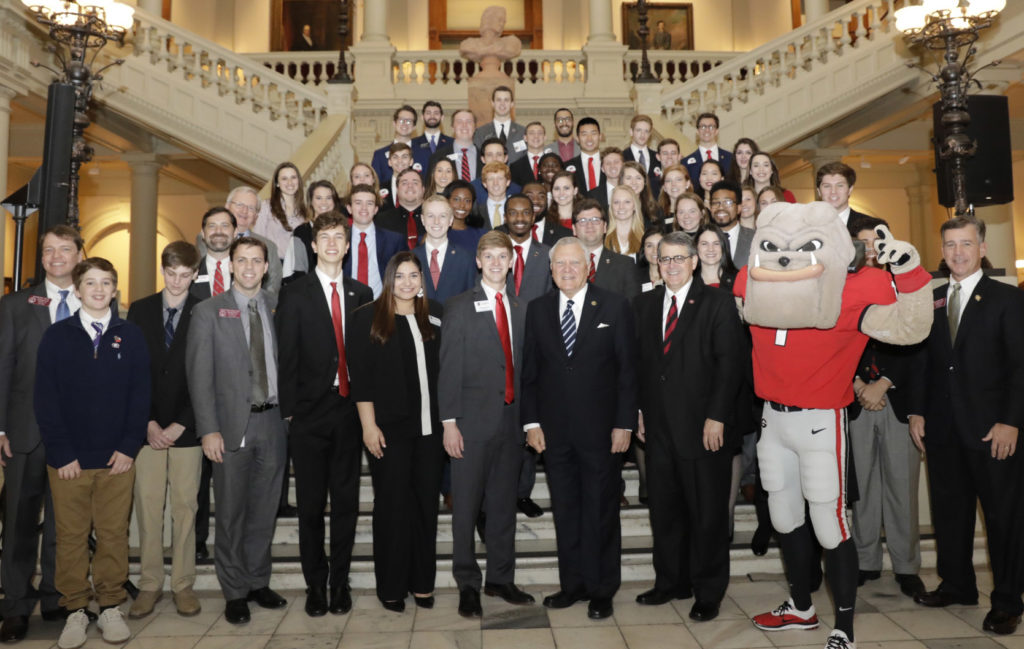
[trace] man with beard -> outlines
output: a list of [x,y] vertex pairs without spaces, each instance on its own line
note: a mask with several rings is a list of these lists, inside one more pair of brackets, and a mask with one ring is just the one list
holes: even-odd
[[739,187],[731,180],[723,180],[714,184],[711,189],[711,196],[710,207],[713,220],[725,234],[729,242],[729,254],[736,267],[741,268],[747,265],[751,243],[755,230],[739,225],[739,219],[740,201],[742,193]]
[[235,238],[237,223],[235,216],[225,207],[215,207],[210,209],[203,215],[201,229],[202,243],[205,244],[206,252],[200,263],[197,277],[190,288],[190,292],[199,299],[203,300],[221,294],[231,287],[232,279],[230,270],[229,249]]
[[429,99],[423,106],[421,111],[424,127],[423,134],[412,139],[411,144],[415,161],[421,164],[422,173],[426,173],[430,159],[437,149],[453,142],[453,138],[441,132],[441,126],[443,118],[443,108],[439,102]]
[[574,128],[574,115],[568,108],[559,108],[554,115],[556,138],[548,146],[557,153],[563,162],[567,162],[580,155],[581,151],[579,145],[573,136]]

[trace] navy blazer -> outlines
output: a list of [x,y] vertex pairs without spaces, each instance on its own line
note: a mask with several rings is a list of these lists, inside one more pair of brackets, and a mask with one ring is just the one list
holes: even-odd
[[[383,281],[387,264],[396,253],[407,249],[404,236],[375,225],[376,249],[376,255],[380,276]],[[352,254],[347,254],[343,262],[343,272],[345,277],[354,277],[351,266]],[[350,246],[350,250],[358,245],[357,237],[358,233],[353,229],[352,234],[353,240]]]
[[444,305],[450,298],[470,290],[475,284],[478,278],[477,266],[474,254],[458,246],[449,240],[445,255],[437,288],[435,289],[430,276],[429,263],[424,242],[412,250],[423,266],[425,291],[427,298]]
[[[474,189],[476,196],[475,204],[481,204],[485,205],[489,195],[483,185],[482,180],[479,175],[471,183]],[[506,198],[522,192],[522,187],[514,182],[513,181],[506,190]]]
[[[421,173],[427,181],[427,170],[431,167],[430,162],[433,152],[431,151],[429,141],[424,133],[412,139],[410,145],[413,151],[414,162],[420,163],[422,168]],[[441,133],[437,137],[436,151],[454,142],[454,138],[448,135]]]
[[[696,186],[699,176],[701,167],[704,161],[701,157],[699,146],[696,150],[684,157],[681,161],[687,169],[690,175],[692,183]],[[731,166],[733,158],[733,154],[719,145],[719,157],[718,162],[722,168],[723,174],[727,175]]]

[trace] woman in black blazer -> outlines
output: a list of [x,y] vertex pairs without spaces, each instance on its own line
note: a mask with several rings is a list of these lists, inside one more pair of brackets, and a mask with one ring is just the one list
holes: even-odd
[[412,591],[418,606],[431,608],[436,568],[436,535],[439,491],[444,457],[436,397],[439,366],[440,306],[423,297],[423,271],[416,256],[406,250],[395,255],[387,265],[379,299],[354,311],[347,335],[350,345],[349,365],[353,399],[357,405],[369,461],[374,491],[373,542],[377,596],[387,610],[404,612],[406,595]]

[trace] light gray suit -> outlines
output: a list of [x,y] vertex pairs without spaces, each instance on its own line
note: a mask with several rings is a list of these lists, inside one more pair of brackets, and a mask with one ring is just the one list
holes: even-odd
[[[223,463],[213,463],[214,494],[216,503],[215,566],[226,600],[244,598],[250,591],[268,586],[271,571],[270,552],[286,457],[286,429],[277,407],[261,412],[252,412],[251,393],[252,370],[246,331],[241,319],[249,316],[236,302],[236,290],[232,289],[198,304],[193,311],[187,350],[187,369],[189,388],[196,420],[196,433],[201,437],[218,431],[224,439]],[[272,317],[277,298],[264,289],[260,293],[265,309],[261,309],[264,330],[270,333],[273,343],[270,349],[276,368],[277,344]]]
[[[508,157],[508,164],[510,165],[526,154],[527,147],[524,140],[525,134],[525,128],[522,124],[512,121],[506,134],[506,149]],[[473,137],[474,144],[482,156],[482,148],[485,140],[492,137],[498,137],[493,120],[491,120],[477,128]]]
[[478,280],[475,288],[450,299],[445,307],[441,339],[438,396],[439,413],[442,420],[455,419],[464,439],[463,458],[451,460],[453,515],[453,574],[460,589],[481,589],[481,572],[475,558],[474,529],[478,514],[482,509],[486,516],[487,583],[500,585],[512,583],[514,576],[514,546],[517,478],[520,466],[520,450],[524,439],[518,416],[519,371],[525,321],[526,303],[507,293],[503,299],[511,328],[515,400],[510,404],[504,404],[506,364],[493,310],[478,310],[475,305],[487,302],[486,293]]

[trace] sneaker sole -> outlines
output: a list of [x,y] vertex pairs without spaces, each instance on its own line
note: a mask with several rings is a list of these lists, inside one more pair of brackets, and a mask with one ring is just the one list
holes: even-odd
[[812,630],[818,628],[820,623],[819,622],[805,623],[791,622],[783,625],[775,626],[765,626],[753,621],[754,626],[761,630],[766,631],[804,630]]

